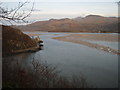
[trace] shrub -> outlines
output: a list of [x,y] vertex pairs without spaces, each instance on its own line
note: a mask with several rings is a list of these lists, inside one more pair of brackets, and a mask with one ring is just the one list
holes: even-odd
[[15,67],[14,65],[14,68],[11,68],[7,66],[4,66],[3,69],[3,88],[87,88],[91,87],[88,83],[86,79],[83,74],[81,74],[78,76],[74,75],[70,78],[64,77],[60,75],[60,71],[57,70],[57,67],[47,64],[47,62],[43,63],[42,61],[41,63],[37,61],[34,58],[32,62],[31,61],[32,68],[30,70],[24,69],[26,68],[21,68],[19,64],[17,62]]

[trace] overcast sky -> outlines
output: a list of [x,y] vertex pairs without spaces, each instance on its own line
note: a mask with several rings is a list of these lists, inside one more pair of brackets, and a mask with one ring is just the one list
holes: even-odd
[[[115,2],[120,0],[26,0],[28,1],[42,2]],[[0,0],[3,2],[14,2],[25,1],[25,0]]]
[[[92,14],[96,15],[109,16],[115,17],[118,16],[118,7],[116,3],[118,1],[120,0],[28,0],[29,1],[32,3],[28,3],[24,8],[24,10],[28,11],[28,13],[31,8],[32,4],[33,1],[35,2],[34,9],[36,11],[32,12],[31,18],[30,16],[28,19],[33,21],[33,20],[37,21],[48,20],[52,18],[56,19],[63,18],[73,18],[81,16],[84,16]],[[25,2],[25,0],[1,0],[1,2],[3,1],[2,5],[6,8],[13,8],[19,4],[17,3],[21,1]]]

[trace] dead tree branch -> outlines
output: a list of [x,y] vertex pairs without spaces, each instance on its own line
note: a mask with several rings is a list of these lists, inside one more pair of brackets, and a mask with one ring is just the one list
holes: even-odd
[[13,22],[20,23],[29,23],[27,22],[29,21],[25,20],[28,16],[29,18],[33,10],[34,6],[34,1],[33,3],[30,11],[29,12],[25,12],[23,9],[22,11],[23,7],[29,2],[25,1],[27,2],[18,2],[20,3],[16,6],[18,7],[12,8],[6,8],[2,7],[2,3],[0,1],[0,21],[4,20],[9,22],[9,23]]

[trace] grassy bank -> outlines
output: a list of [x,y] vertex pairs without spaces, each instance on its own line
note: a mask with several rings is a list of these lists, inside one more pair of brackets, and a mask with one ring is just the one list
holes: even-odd
[[44,42],[41,40],[39,40],[39,41],[35,39],[33,39],[29,36],[26,34],[25,34],[21,31],[19,29],[13,28],[9,26],[4,26],[3,24],[2,29],[2,52],[3,56],[10,55],[8,54],[13,54],[25,52],[37,51],[38,50],[42,48],[37,44]]

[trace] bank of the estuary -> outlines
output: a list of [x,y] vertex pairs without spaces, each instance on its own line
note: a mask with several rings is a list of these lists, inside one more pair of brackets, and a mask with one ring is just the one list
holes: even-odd
[[36,40],[31,38],[27,35],[25,34],[21,31],[19,29],[13,28],[9,26],[2,26],[2,51],[3,57],[5,55],[17,53],[28,52],[33,51],[37,51],[37,50],[42,48],[40,46],[39,48],[38,41],[36,41]]
[[[119,50],[114,49],[108,46],[102,45],[96,43],[98,41],[113,42],[119,42],[118,35],[116,34],[72,34],[67,36],[57,37],[56,37],[52,39],[62,40],[63,41],[76,43],[84,45],[92,48],[96,48],[96,49],[104,51],[110,53],[120,55],[120,54]],[[95,43],[94,43],[91,41],[95,41]]]

